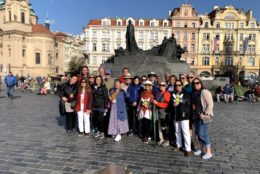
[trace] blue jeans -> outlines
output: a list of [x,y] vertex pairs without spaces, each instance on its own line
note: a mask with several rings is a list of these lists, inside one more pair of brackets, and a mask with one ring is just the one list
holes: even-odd
[[14,87],[12,86],[13,87],[8,87],[7,85],[7,93],[8,97],[14,97]]
[[194,120],[195,122],[194,121],[195,127],[195,131],[198,137],[199,141],[202,145],[206,147],[210,147],[210,142],[208,133],[208,129],[209,125],[207,124],[203,124],[201,120],[200,119],[196,119]]

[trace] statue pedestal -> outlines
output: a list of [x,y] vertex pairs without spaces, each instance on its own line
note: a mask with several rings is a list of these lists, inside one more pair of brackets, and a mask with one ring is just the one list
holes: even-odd
[[105,63],[100,66],[104,67],[106,69],[110,69],[112,73],[112,77],[116,78],[120,76],[124,67],[128,67],[132,76],[136,75],[140,76],[142,75],[146,75],[151,72],[155,72],[157,75],[164,76],[166,72],[167,73],[178,75],[181,73],[185,73],[186,74],[190,72],[190,68],[189,64],[180,62],[180,61],[171,60],[165,57],[159,56],[147,55],[143,53],[140,53],[135,55],[131,55],[119,56],[114,58],[114,63]]

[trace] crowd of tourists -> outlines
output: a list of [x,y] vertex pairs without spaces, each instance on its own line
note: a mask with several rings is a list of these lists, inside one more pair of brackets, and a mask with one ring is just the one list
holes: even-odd
[[[165,74],[165,79],[161,78],[154,72],[145,75],[132,77],[128,68],[124,68],[120,77],[116,78],[111,78],[111,71],[103,68],[99,68],[98,75],[94,76],[90,74],[87,66],[84,66],[79,75],[71,74],[67,82],[58,87],[58,94],[61,100],[59,106],[61,115],[65,115],[66,128],[66,132],[69,136],[73,135],[84,136],[93,136],[100,139],[111,137],[117,142],[121,140],[123,135],[131,136],[134,135],[140,137],[143,143],[148,144],[155,142],[162,147],[173,146],[173,150],[183,152],[185,156],[199,155],[204,159],[208,159],[212,158],[211,147],[208,131],[213,115],[213,99],[210,91],[204,88],[202,81],[192,72],[188,74],[181,74],[178,76],[171,74]],[[194,142],[199,142],[197,146]]]

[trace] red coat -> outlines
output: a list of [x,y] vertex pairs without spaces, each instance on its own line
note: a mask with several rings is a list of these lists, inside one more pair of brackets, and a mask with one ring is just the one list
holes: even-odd
[[121,75],[119,78],[119,79],[121,83],[125,83],[125,80],[124,75]]
[[[89,90],[85,92],[84,99],[84,106],[83,111],[86,112],[87,110],[91,110],[92,108],[92,99],[93,101],[92,92],[89,88]],[[77,112],[81,110],[81,91],[78,91],[77,98],[76,97],[76,102],[75,111],[77,111]]]

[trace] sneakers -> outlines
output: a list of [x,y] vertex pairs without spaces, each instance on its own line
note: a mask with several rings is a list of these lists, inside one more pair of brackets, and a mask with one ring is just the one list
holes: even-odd
[[182,149],[177,147],[175,147],[172,149],[175,153],[176,152],[182,151]]
[[85,134],[83,132],[79,132],[78,136],[81,137]]
[[99,138],[101,134],[102,133],[98,132],[94,135],[95,138]]
[[117,142],[121,140],[121,135],[119,133],[114,140]]
[[194,155],[199,156],[203,153],[202,152],[201,150],[198,150],[194,152]]
[[157,142],[157,145],[162,145],[164,142],[164,140],[159,140],[161,141]]
[[104,139],[105,137],[104,133],[100,133],[100,134],[99,138]]
[[165,141],[162,143],[162,147],[168,147],[170,145],[169,142],[170,141]]
[[202,159],[207,160],[212,158],[212,154],[204,154],[202,157]]
[[90,137],[90,133],[85,133],[85,137]]

